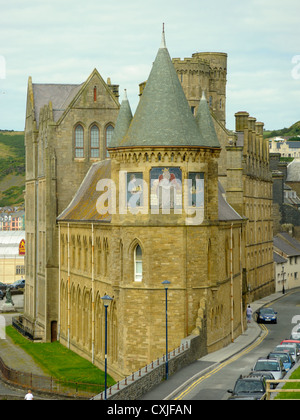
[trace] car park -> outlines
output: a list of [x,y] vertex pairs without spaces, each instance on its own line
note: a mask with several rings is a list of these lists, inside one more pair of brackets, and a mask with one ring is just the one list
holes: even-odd
[[243,376],[241,375],[236,382],[233,390],[229,389],[227,392],[233,394],[227,399],[231,400],[235,399],[242,400],[240,399],[255,400],[260,400],[266,398],[266,380],[262,374],[257,376],[253,375]]
[[283,379],[286,373],[283,364],[281,360],[277,358],[275,359],[259,358],[255,364],[252,370],[253,372],[258,371],[266,371],[271,372],[274,377],[275,380],[279,380]]
[[287,372],[293,367],[294,363],[294,362],[289,352],[271,352],[267,357],[268,359],[279,358],[280,358],[282,362],[286,372]]
[[290,351],[290,352],[292,355],[294,361],[296,364],[299,358],[299,353],[296,344],[291,343],[289,344],[284,344],[276,346],[276,348],[272,351]]
[[277,312],[275,312],[272,308],[268,308],[262,307],[264,308],[260,308],[257,312],[256,310],[257,322],[258,323],[277,323]]

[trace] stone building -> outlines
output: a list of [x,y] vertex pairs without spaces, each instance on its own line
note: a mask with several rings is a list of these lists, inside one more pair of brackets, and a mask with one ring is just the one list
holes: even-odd
[[58,231],[56,221],[57,215],[64,210],[77,190],[92,163],[106,157],[107,153],[106,145],[109,143],[119,110],[118,91],[116,87],[105,83],[96,68],[84,84],[76,85],[34,84],[29,77],[28,86],[25,132],[26,162],[25,204],[26,208],[26,243],[28,251],[26,262],[26,289],[24,307],[24,324],[31,332],[35,339],[37,334],[46,340],[56,339],[58,316]]
[[[244,112],[236,113],[236,131],[229,133],[225,125],[226,53],[198,53],[189,60],[171,60],[165,42],[164,35],[147,82],[143,86],[140,102],[133,117],[126,95],[120,106],[116,96],[116,87],[106,86],[96,69],[84,85],[35,85],[29,80],[25,142],[28,162],[26,184],[26,209],[32,209],[26,217],[27,237],[30,254],[27,258],[26,306],[23,322],[36,335],[34,328],[37,324],[43,340],[58,339],[65,345],[102,367],[104,359],[104,307],[100,298],[107,294],[114,298],[109,310],[109,367],[114,377],[122,377],[163,354],[165,350],[165,294],[162,281],[169,280],[169,349],[175,348],[189,334],[200,334],[208,352],[218,349],[235,339],[244,329],[246,298],[262,297],[274,290],[271,205],[272,201],[272,183],[269,167],[268,147],[262,136],[263,125]],[[108,127],[115,127],[110,139]]]

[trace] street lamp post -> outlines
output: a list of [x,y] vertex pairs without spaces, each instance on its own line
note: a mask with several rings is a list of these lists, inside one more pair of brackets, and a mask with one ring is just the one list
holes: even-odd
[[284,264],[282,264],[282,294],[285,294],[285,290],[284,283],[285,282],[284,275],[285,274],[284,269]]
[[168,297],[167,293],[168,291],[168,287],[170,283],[170,282],[166,280],[161,283],[164,285],[165,291],[165,306],[166,324],[166,380],[168,380]]
[[104,304],[105,310],[105,391],[104,396],[105,394],[105,400],[107,400],[107,310],[110,303],[113,299],[113,298],[107,295],[106,295],[101,298]]

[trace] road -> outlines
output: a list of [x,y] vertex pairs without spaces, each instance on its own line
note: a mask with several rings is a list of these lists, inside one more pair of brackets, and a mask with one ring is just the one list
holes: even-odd
[[226,400],[230,395],[226,391],[233,388],[236,380],[241,375],[247,375],[251,370],[251,368],[259,357],[264,357],[278,345],[284,339],[289,337],[291,331],[296,324],[291,323],[296,320],[292,318],[299,316],[298,323],[300,322],[300,292],[298,291],[287,295],[278,301],[268,305],[278,312],[278,324],[261,325],[265,334],[254,344],[229,360],[223,363],[211,372],[189,385],[187,389],[181,392],[173,399],[180,400]]

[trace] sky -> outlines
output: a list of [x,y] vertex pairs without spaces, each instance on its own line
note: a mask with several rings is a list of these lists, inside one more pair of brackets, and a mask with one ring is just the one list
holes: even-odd
[[177,0],[116,0],[112,1],[94,0],[52,0],[48,2],[41,0],[0,0],[0,129],[23,131],[25,126],[25,113],[28,77],[32,77],[33,83],[62,83],[79,84],[85,81],[96,67],[105,81],[110,77],[112,83],[120,85],[121,100],[125,88],[134,114],[138,102],[139,84],[147,79],[161,42],[162,23],[165,23],[166,42],[171,58],[190,58],[194,52],[224,52],[228,54],[226,126],[232,131],[235,124],[234,114],[239,111],[246,111],[258,120],[265,123],[265,129],[271,130],[287,127],[300,120],[300,4],[299,0],[210,0],[190,0],[186,2]]

